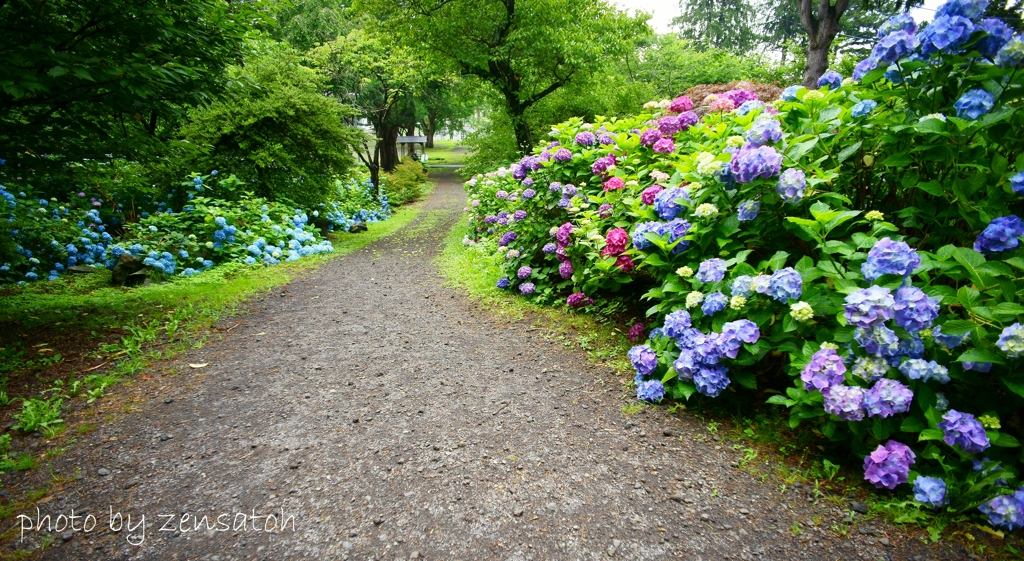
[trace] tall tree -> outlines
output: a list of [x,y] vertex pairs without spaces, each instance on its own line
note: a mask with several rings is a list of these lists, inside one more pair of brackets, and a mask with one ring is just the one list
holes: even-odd
[[519,151],[526,153],[532,148],[533,138],[526,112],[538,102],[581,76],[591,73],[610,60],[634,49],[636,39],[648,36],[650,29],[641,17],[632,17],[610,6],[603,0],[362,0],[362,5],[381,21],[384,28],[398,34],[408,45],[421,47],[422,56],[439,58],[465,76],[473,76],[490,85],[498,94],[511,121]]
[[458,80],[453,77],[436,77],[427,81],[417,93],[416,98],[421,109],[420,120],[420,127],[426,137],[426,148],[433,148],[435,134],[441,127],[450,130],[462,128],[464,122],[472,115],[473,109],[477,102],[465,81]]
[[355,146],[359,158],[369,170],[373,184],[379,189],[380,171],[391,172],[399,162],[396,140],[401,128],[409,120],[402,115],[424,75],[424,63],[407,48],[392,43],[382,36],[358,29],[310,51],[306,55],[313,64],[324,71],[329,81],[331,94],[340,103],[353,105],[361,117],[366,119],[373,131],[373,137]]
[[306,51],[321,44],[331,41],[340,36],[345,35],[356,27],[349,9],[349,2],[342,0],[295,0],[282,4],[276,16],[277,24],[272,30],[272,36],[279,40],[287,42],[300,51]]
[[680,37],[688,39],[691,44],[699,49],[722,49],[737,52],[749,50],[757,39],[753,31],[754,9],[749,0],[680,0],[681,15],[672,20],[672,25],[678,28]]

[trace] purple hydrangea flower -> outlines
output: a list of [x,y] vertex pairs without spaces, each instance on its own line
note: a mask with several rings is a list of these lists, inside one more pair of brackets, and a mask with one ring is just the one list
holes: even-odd
[[958,117],[974,120],[991,111],[994,106],[994,98],[992,94],[983,89],[972,89],[961,96],[954,104]]
[[627,354],[631,362],[637,373],[646,376],[650,375],[658,366],[658,360],[657,356],[651,347],[645,344],[632,347]]
[[676,310],[666,316],[663,329],[665,335],[674,339],[679,339],[683,334],[684,330],[691,327],[691,315],[685,310]]
[[717,258],[712,258],[701,263],[695,276],[697,280],[703,283],[718,282],[724,279],[726,268],[726,263],[723,259]]
[[907,446],[894,440],[890,440],[873,451],[864,461],[865,479],[874,484],[878,488],[895,489],[898,485],[907,481],[911,465],[916,461],[916,454]]
[[613,206],[609,203],[605,203],[600,206],[598,210],[598,214],[600,218],[607,218],[611,217],[612,213]]
[[546,243],[542,248],[542,252],[545,254],[554,254],[557,248],[556,244],[552,243]]
[[979,510],[989,518],[989,522],[992,526],[1002,528],[1011,531],[1024,527],[1024,486],[1012,494],[1002,495],[994,498],[988,502],[979,506]]
[[692,126],[697,124],[701,118],[693,111],[684,111],[677,116],[677,125],[680,131],[686,131]]
[[903,31],[911,33],[915,33],[917,29],[916,23],[912,16],[908,13],[904,13],[891,17],[879,27],[877,34],[877,38],[882,38],[896,31]]
[[991,59],[995,58],[997,54],[1004,45],[1013,38],[1013,30],[1001,20],[997,18],[986,18],[979,23],[979,27],[987,34],[984,38],[975,43],[974,47],[984,56]]
[[902,31],[896,31],[886,36],[877,43],[873,49],[870,58],[876,61],[876,66],[882,61],[891,64],[913,53],[919,45],[918,39],[912,32]]
[[1018,237],[1024,234],[1024,224],[1015,214],[994,219],[977,238],[974,245],[975,251],[991,253],[1006,251],[1018,247],[1019,243]]
[[666,116],[658,120],[658,130],[665,136],[670,137],[680,130],[678,119],[674,116]]
[[510,283],[509,279],[507,277],[503,277],[498,280],[496,284],[497,288],[503,289],[507,289],[509,287]]
[[566,184],[562,189],[562,193],[564,197],[573,197],[578,193],[578,189],[575,185],[571,184]]
[[987,362],[963,362],[962,365],[965,370],[970,371],[975,371],[983,373],[989,373],[993,365],[994,364]]
[[943,416],[943,421],[937,425],[944,433],[943,441],[950,446],[958,445],[965,453],[979,453],[990,447],[990,441],[982,425],[972,414],[959,412],[950,408]]
[[859,387],[839,384],[831,386],[823,390],[824,400],[824,408],[826,412],[836,416],[845,421],[859,421],[864,419],[865,413],[863,403],[866,391]]
[[864,395],[863,405],[869,416],[878,416],[884,418],[909,411],[914,394],[906,385],[896,380],[881,378]]
[[891,357],[899,354],[900,350],[900,340],[894,331],[882,324],[869,328],[857,327],[854,332],[854,340],[868,353],[880,357]]
[[830,69],[823,74],[818,80],[817,84],[819,88],[827,86],[833,91],[840,88],[843,77],[839,73],[834,70]]
[[679,202],[681,200],[689,202],[690,200],[684,188],[680,187],[665,189],[657,192],[654,199],[654,209],[663,220],[672,220],[686,208]]
[[594,300],[582,292],[578,292],[569,295],[567,298],[567,305],[572,308],[576,308],[586,306],[594,305]]
[[518,164],[528,171],[536,171],[542,167],[540,159],[534,155],[529,155],[522,158]]
[[756,324],[749,320],[745,319],[725,323],[722,327],[722,331],[718,339],[719,352],[724,356],[735,359],[743,343],[753,344],[757,342],[760,335],[760,331]]
[[556,205],[563,209],[568,208],[571,206],[571,199],[568,198],[563,196]]
[[687,233],[692,224],[681,218],[676,218],[669,222],[665,223],[659,224],[656,234],[667,237],[667,242],[672,243],[681,240],[672,250],[673,255],[683,252],[689,245],[689,240],[682,239]]
[[567,222],[557,228],[555,236],[558,243],[564,246],[568,246],[570,241],[570,237],[574,231],[574,227],[571,223]]
[[938,509],[948,504],[948,499],[946,495],[946,484],[944,480],[935,477],[919,476],[914,482],[913,488],[914,496],[914,500],[922,503],[934,509]]
[[746,139],[752,146],[761,146],[765,144],[778,142],[782,140],[783,134],[780,122],[773,118],[763,116],[758,118],[746,132]]
[[514,164],[510,165],[512,173],[512,177],[517,180],[521,180],[525,178],[529,170],[521,164]]
[[803,198],[806,186],[806,180],[805,173],[801,170],[794,168],[790,168],[784,171],[779,178],[776,188],[776,191],[785,203],[797,203]]
[[866,289],[860,289],[848,295],[845,300],[845,317],[848,324],[864,328],[870,328],[885,321],[893,319],[894,313],[895,301],[888,288],[877,286],[872,286]]
[[600,175],[606,173],[608,169],[616,164],[616,159],[614,154],[610,154],[597,159],[592,165],[592,173],[595,175]]
[[614,145],[615,141],[612,137],[607,134],[601,133],[598,138],[599,145]]
[[527,212],[521,209],[514,211],[512,218],[515,221],[520,221],[526,218],[527,216]]
[[901,327],[912,333],[916,333],[924,329],[930,328],[934,320],[939,316],[939,301],[929,296],[917,287],[909,286],[897,290],[895,301],[895,322]]
[[862,274],[866,280],[873,281],[883,274],[891,274],[907,277],[920,265],[921,260],[916,251],[904,242],[900,241],[894,241],[886,237],[875,243],[869,252],[867,261],[862,265]]
[[534,283],[527,282],[520,285],[519,284],[519,288],[520,292],[524,295],[532,295],[535,291],[535,287]]
[[755,146],[747,144],[734,154],[729,166],[738,183],[748,183],[758,178],[771,178],[781,173],[782,157],[772,146]]
[[558,162],[566,162],[572,159],[572,155],[571,151],[566,148],[559,148],[553,155],[554,160]]
[[786,267],[773,273],[769,279],[768,294],[778,301],[784,303],[791,299],[799,299],[802,294],[802,277],[796,270],[790,267]]
[[576,134],[574,141],[577,145],[584,146],[593,146],[596,141],[596,137],[592,132],[588,131],[582,131]]
[[738,219],[741,221],[750,221],[756,218],[760,209],[760,202],[752,200],[748,200],[738,204]]
[[665,395],[665,390],[663,384],[657,380],[647,380],[649,381],[644,381],[637,385],[637,398],[647,402],[653,403],[661,401]]
[[869,56],[858,63],[855,67],[852,74],[852,78],[857,81],[862,80],[865,75],[877,68],[879,64],[879,60],[873,56]]
[[813,355],[811,361],[802,369],[801,376],[805,389],[821,391],[833,386],[842,384],[845,380],[846,366],[835,350],[828,348],[822,348]]
[[675,145],[673,141],[669,138],[663,138],[654,143],[652,150],[657,153],[673,153],[675,150]]
[[639,250],[647,250],[655,244],[646,238],[645,234],[649,233],[658,235],[662,223],[650,221],[637,224],[632,234],[631,239],[633,246]]
[[743,274],[742,276],[736,277],[733,281],[730,289],[733,296],[741,296],[745,298],[749,297],[753,292],[752,277]]
[[559,272],[560,276],[564,279],[568,279],[572,277],[574,269],[570,260],[565,260],[560,263],[559,268]]
[[549,191],[554,193],[555,192],[560,192],[562,188],[562,184],[560,182],[554,181],[556,182],[551,182],[549,185]]
[[523,190],[522,197],[524,199],[529,199],[533,198],[536,194],[535,190],[531,188],[530,188]]
[[715,292],[707,295],[704,300],[701,309],[705,315],[710,316],[722,310],[727,306],[728,298],[721,292]]
[[508,231],[501,236],[498,243],[499,247],[504,247],[508,246],[511,242],[516,240],[517,236],[516,232],[512,231]]
[[521,280],[523,280],[531,276],[533,271],[531,267],[527,266],[523,266],[518,269],[517,273],[517,277]]
[[703,366],[694,372],[693,377],[693,381],[699,393],[709,397],[716,397],[729,386],[730,380],[727,375],[728,369],[723,366]]
[[499,190],[495,193],[495,197],[499,199],[503,199],[503,200],[508,198],[508,192],[504,190]]
[[952,54],[961,46],[968,41],[975,28],[974,24],[969,19],[959,16],[936,16],[929,25],[917,35],[920,45],[920,51],[923,56],[927,57],[940,52],[944,52]]
[[644,130],[640,137],[640,142],[642,146],[652,147],[655,143],[663,138],[662,132],[657,128],[649,128]]

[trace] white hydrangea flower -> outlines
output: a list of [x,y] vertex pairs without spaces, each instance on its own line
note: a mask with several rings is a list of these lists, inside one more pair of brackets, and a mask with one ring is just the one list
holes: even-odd
[[739,310],[743,308],[747,302],[747,299],[744,297],[739,295],[731,297],[730,302],[730,308],[734,310]]
[[700,218],[705,218],[712,217],[717,215],[718,211],[717,207],[713,204],[709,203],[703,203],[697,207],[694,211],[694,215]]
[[807,322],[814,318],[814,312],[811,306],[807,303],[803,301],[799,301],[790,306],[790,313],[795,320],[799,322]]
[[687,296],[685,302],[686,308],[693,308],[699,305],[703,302],[704,298],[704,294],[698,291],[691,291]]

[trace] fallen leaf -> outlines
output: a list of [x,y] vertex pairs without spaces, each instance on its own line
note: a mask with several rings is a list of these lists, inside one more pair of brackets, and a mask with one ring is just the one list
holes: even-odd
[[204,368],[204,367],[208,366],[208,363],[189,363],[189,366],[194,369]]

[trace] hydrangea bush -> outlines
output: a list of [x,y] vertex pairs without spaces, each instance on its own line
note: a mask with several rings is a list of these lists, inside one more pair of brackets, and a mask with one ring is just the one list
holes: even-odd
[[497,285],[548,303],[563,299],[570,308],[593,310],[646,302],[653,331],[629,353],[640,400],[715,398],[739,388],[758,389],[759,373],[788,372],[792,387],[767,387],[769,402],[790,408],[792,427],[809,422],[824,437],[843,444],[862,459],[866,482],[913,497],[922,507],[983,514],[993,526],[1012,530],[1024,524],[1024,490],[1020,490],[1024,335],[1022,223],[1015,213],[1024,195],[1024,139],[1013,133],[1024,124],[1017,105],[1024,81],[1016,72],[1024,60],[1024,41],[995,19],[978,20],[985,2],[957,0],[940,9],[935,21],[919,31],[908,17],[896,17],[881,28],[879,43],[851,80],[830,72],[815,90],[787,87],[780,100],[760,100],[753,91],[733,90],[701,100],[679,99],[647,104],[641,114],[623,119],[572,120],[552,128],[551,141],[514,164],[473,178],[466,184],[471,233],[464,242],[494,250],[506,273]]

